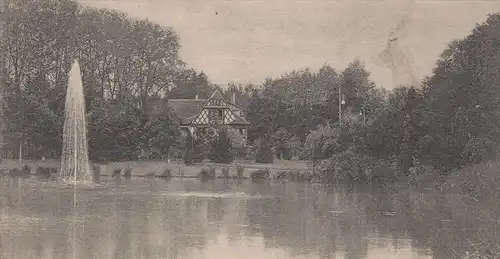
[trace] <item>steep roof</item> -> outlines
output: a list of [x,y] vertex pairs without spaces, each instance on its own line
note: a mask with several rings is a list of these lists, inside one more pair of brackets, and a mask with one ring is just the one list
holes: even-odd
[[208,99],[215,99],[213,98],[220,99],[224,99],[225,101],[225,98],[217,88]]
[[240,116],[236,114],[232,114],[234,115],[234,121],[230,124],[243,124],[250,125],[250,123],[246,120]]
[[[202,110],[207,104],[210,99],[219,98],[224,99],[232,111],[239,110],[244,110],[240,106],[231,103],[227,101],[225,97],[216,89],[209,99],[168,99],[168,105],[176,114],[179,118],[183,124],[189,124]],[[235,114],[235,121],[231,124],[251,124],[243,118]]]
[[178,117],[182,120],[198,115],[205,105],[207,101],[207,99],[169,99],[168,102],[169,107],[175,112]]

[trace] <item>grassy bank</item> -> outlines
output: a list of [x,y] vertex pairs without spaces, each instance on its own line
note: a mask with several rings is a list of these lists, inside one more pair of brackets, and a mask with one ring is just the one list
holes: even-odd
[[[168,161],[131,161],[119,162],[99,163],[93,164],[93,169],[98,170],[101,176],[141,177],[168,177],[191,178],[197,178],[201,176],[200,172],[208,173],[208,177],[223,178],[270,178],[285,179],[289,178],[296,179],[303,178],[302,175],[309,175],[312,170],[311,164],[306,161],[296,161],[278,160],[271,164],[261,164],[250,161],[237,161],[230,164],[220,164],[209,162],[198,163],[190,166],[185,165],[182,161],[175,160]],[[40,171],[40,168],[50,168],[54,171],[58,171],[60,167],[60,161],[56,160],[37,161],[29,160],[22,161],[22,165],[16,160],[4,160],[0,165],[0,169],[9,174],[13,170],[21,171],[23,166],[29,167],[29,173],[34,174]]]
[[476,199],[496,201],[500,199],[500,161],[491,161],[469,166],[452,172],[441,187],[442,191],[464,194],[472,197]]
[[167,174],[166,171],[170,172],[171,177],[175,177],[196,178],[203,169],[214,172],[214,177],[229,177],[250,178],[255,172],[264,171],[268,171],[271,177],[284,172],[304,172],[309,170],[308,162],[300,161],[277,161],[272,164],[260,164],[249,161],[241,161],[230,164],[220,164],[209,162],[198,163],[193,165],[187,166],[181,161],[173,160],[169,162],[161,161],[132,161],[108,163],[100,166],[101,175],[108,176],[112,176],[118,170],[122,169],[130,171],[130,175],[138,177],[153,176],[151,175],[160,176]]
[[[312,164],[307,161],[297,161],[277,160],[271,164],[261,164],[250,161],[237,161],[230,164],[220,164],[209,162],[198,163],[188,166],[178,159],[169,161],[130,161],[93,164],[93,168],[99,171],[100,176],[141,177],[161,177],[194,178],[204,177],[213,178],[260,178],[284,180],[307,180],[322,181],[312,174]],[[412,179],[407,179],[391,182],[386,179],[379,179],[383,181],[369,181],[380,186],[398,186],[402,184],[430,188],[447,192],[464,194],[479,199],[500,199],[500,161],[492,161],[467,167],[445,175],[436,171],[420,172]],[[41,168],[48,169],[51,174],[58,171],[60,166],[60,161],[56,160],[37,161],[31,160],[24,160],[21,166],[18,160],[5,160],[0,163],[0,173],[8,174],[17,169],[16,173],[22,174],[22,166],[29,168],[29,174],[36,174]]]

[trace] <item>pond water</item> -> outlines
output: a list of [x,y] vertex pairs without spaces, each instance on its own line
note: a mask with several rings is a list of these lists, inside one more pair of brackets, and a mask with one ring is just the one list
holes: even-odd
[[165,258],[210,259],[259,258],[264,259],[287,258],[409,258],[453,258],[465,253],[472,244],[498,241],[498,206],[482,204],[456,196],[412,191],[384,191],[367,188],[350,188],[309,183],[233,181],[218,180],[203,182],[198,180],[178,179],[165,180],[155,179],[105,180],[94,186],[63,187],[51,181],[32,178],[2,177],[0,181],[0,258],[7,259],[33,258],[60,259],[74,258],[89,259],[99,258],[148,259]]

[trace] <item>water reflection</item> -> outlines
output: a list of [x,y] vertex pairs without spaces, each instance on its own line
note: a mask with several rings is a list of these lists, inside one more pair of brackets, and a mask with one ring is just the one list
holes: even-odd
[[367,188],[350,189],[340,187],[298,183],[215,181],[178,180],[164,181],[141,179],[119,182],[110,180],[92,188],[77,188],[75,207],[73,188],[61,188],[50,182],[31,179],[3,177],[0,182],[0,257],[8,259],[31,258],[118,258],[123,259],[142,258],[146,259],[167,258],[390,258],[451,258],[467,249],[471,242],[498,242],[499,231],[497,205],[480,204],[457,197],[415,192],[388,192]]

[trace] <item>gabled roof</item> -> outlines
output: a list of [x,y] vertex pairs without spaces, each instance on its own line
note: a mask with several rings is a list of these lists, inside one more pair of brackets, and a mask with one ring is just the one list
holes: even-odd
[[187,119],[191,117],[195,117],[202,110],[205,105],[207,101],[207,99],[169,99],[168,104],[180,119],[183,120]]
[[[209,100],[214,99],[221,99],[225,100],[231,110],[233,111],[237,109],[243,110],[240,106],[231,103],[227,101],[225,97],[221,94],[219,90],[215,90],[209,99],[168,99],[168,106],[175,112],[177,116],[181,121],[182,124],[189,124],[203,109],[207,105]],[[235,118],[234,124],[251,124],[243,118],[234,114]]]
[[217,88],[208,99],[208,100],[213,99],[221,99],[225,100],[224,96],[221,93]]
[[227,104],[230,108],[232,110],[241,110],[245,111],[247,110],[243,107],[235,103],[233,103],[227,100],[226,96],[224,96],[217,88],[207,101],[211,99],[223,99]]
[[227,102],[227,103],[231,110],[241,110],[246,112],[247,110],[247,109],[239,105],[231,103],[232,102]]
[[234,118],[234,121],[230,124],[243,124],[250,125],[250,123],[248,121],[236,114],[233,114]]

